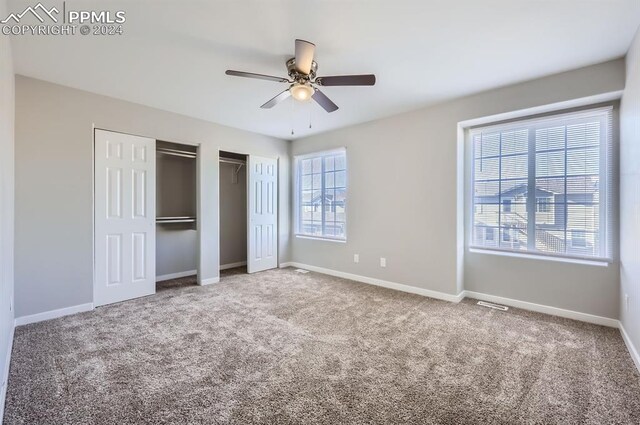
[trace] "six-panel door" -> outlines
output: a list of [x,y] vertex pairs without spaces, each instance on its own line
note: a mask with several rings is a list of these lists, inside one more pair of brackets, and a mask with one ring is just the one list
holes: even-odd
[[141,137],[95,129],[95,275],[94,304],[97,306],[121,301],[155,293],[155,140]]
[[248,187],[249,208],[248,217],[248,259],[247,264],[248,272],[252,273],[277,267],[277,246],[278,242],[277,209],[277,159],[267,158],[249,155],[248,166],[249,170]]

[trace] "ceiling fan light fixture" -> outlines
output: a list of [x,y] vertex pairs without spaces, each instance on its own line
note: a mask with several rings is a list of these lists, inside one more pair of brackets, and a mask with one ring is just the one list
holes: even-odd
[[296,83],[291,86],[290,91],[293,98],[299,101],[305,101],[310,100],[314,93],[313,87],[310,84]]

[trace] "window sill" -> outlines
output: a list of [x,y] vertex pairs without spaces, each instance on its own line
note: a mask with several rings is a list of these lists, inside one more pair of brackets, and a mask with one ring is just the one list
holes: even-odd
[[342,243],[346,243],[346,239],[339,239],[326,237],[316,236],[301,235],[297,234],[295,237],[300,239],[304,239],[315,240],[331,242]]
[[495,255],[509,257],[522,258],[536,260],[550,261],[567,263],[591,266],[604,267],[608,267],[614,261],[607,259],[594,259],[578,258],[554,256],[541,254],[523,253],[505,250],[491,249],[469,247],[468,251],[472,253]]

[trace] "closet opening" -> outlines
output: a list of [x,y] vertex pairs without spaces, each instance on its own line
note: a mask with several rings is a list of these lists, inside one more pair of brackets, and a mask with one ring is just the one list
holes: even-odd
[[156,144],[156,290],[179,286],[197,285],[198,263],[197,184],[196,167],[197,147],[193,146],[158,140]]
[[247,155],[232,152],[220,151],[219,156],[219,175],[220,263],[221,277],[234,274],[247,273],[247,248],[248,244],[247,237]]

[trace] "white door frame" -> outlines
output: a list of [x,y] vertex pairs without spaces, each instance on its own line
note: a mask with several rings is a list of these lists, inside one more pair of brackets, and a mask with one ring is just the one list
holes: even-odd
[[[250,202],[249,198],[250,194],[249,159],[250,153],[240,152],[233,150],[218,147],[218,157],[220,157],[220,152],[226,152],[245,156],[246,158],[245,170],[246,176],[246,211],[247,233],[246,237],[247,249],[247,267],[248,269],[250,234],[249,230],[250,218]],[[280,180],[279,178],[280,162],[279,156],[276,159],[276,209],[277,207],[276,221],[278,230],[276,233],[276,267],[279,267],[280,263],[279,259],[280,235],[279,229],[280,223],[280,210],[279,206],[280,194]],[[220,195],[220,180],[218,177],[218,252],[220,255],[220,204],[221,200]]]

